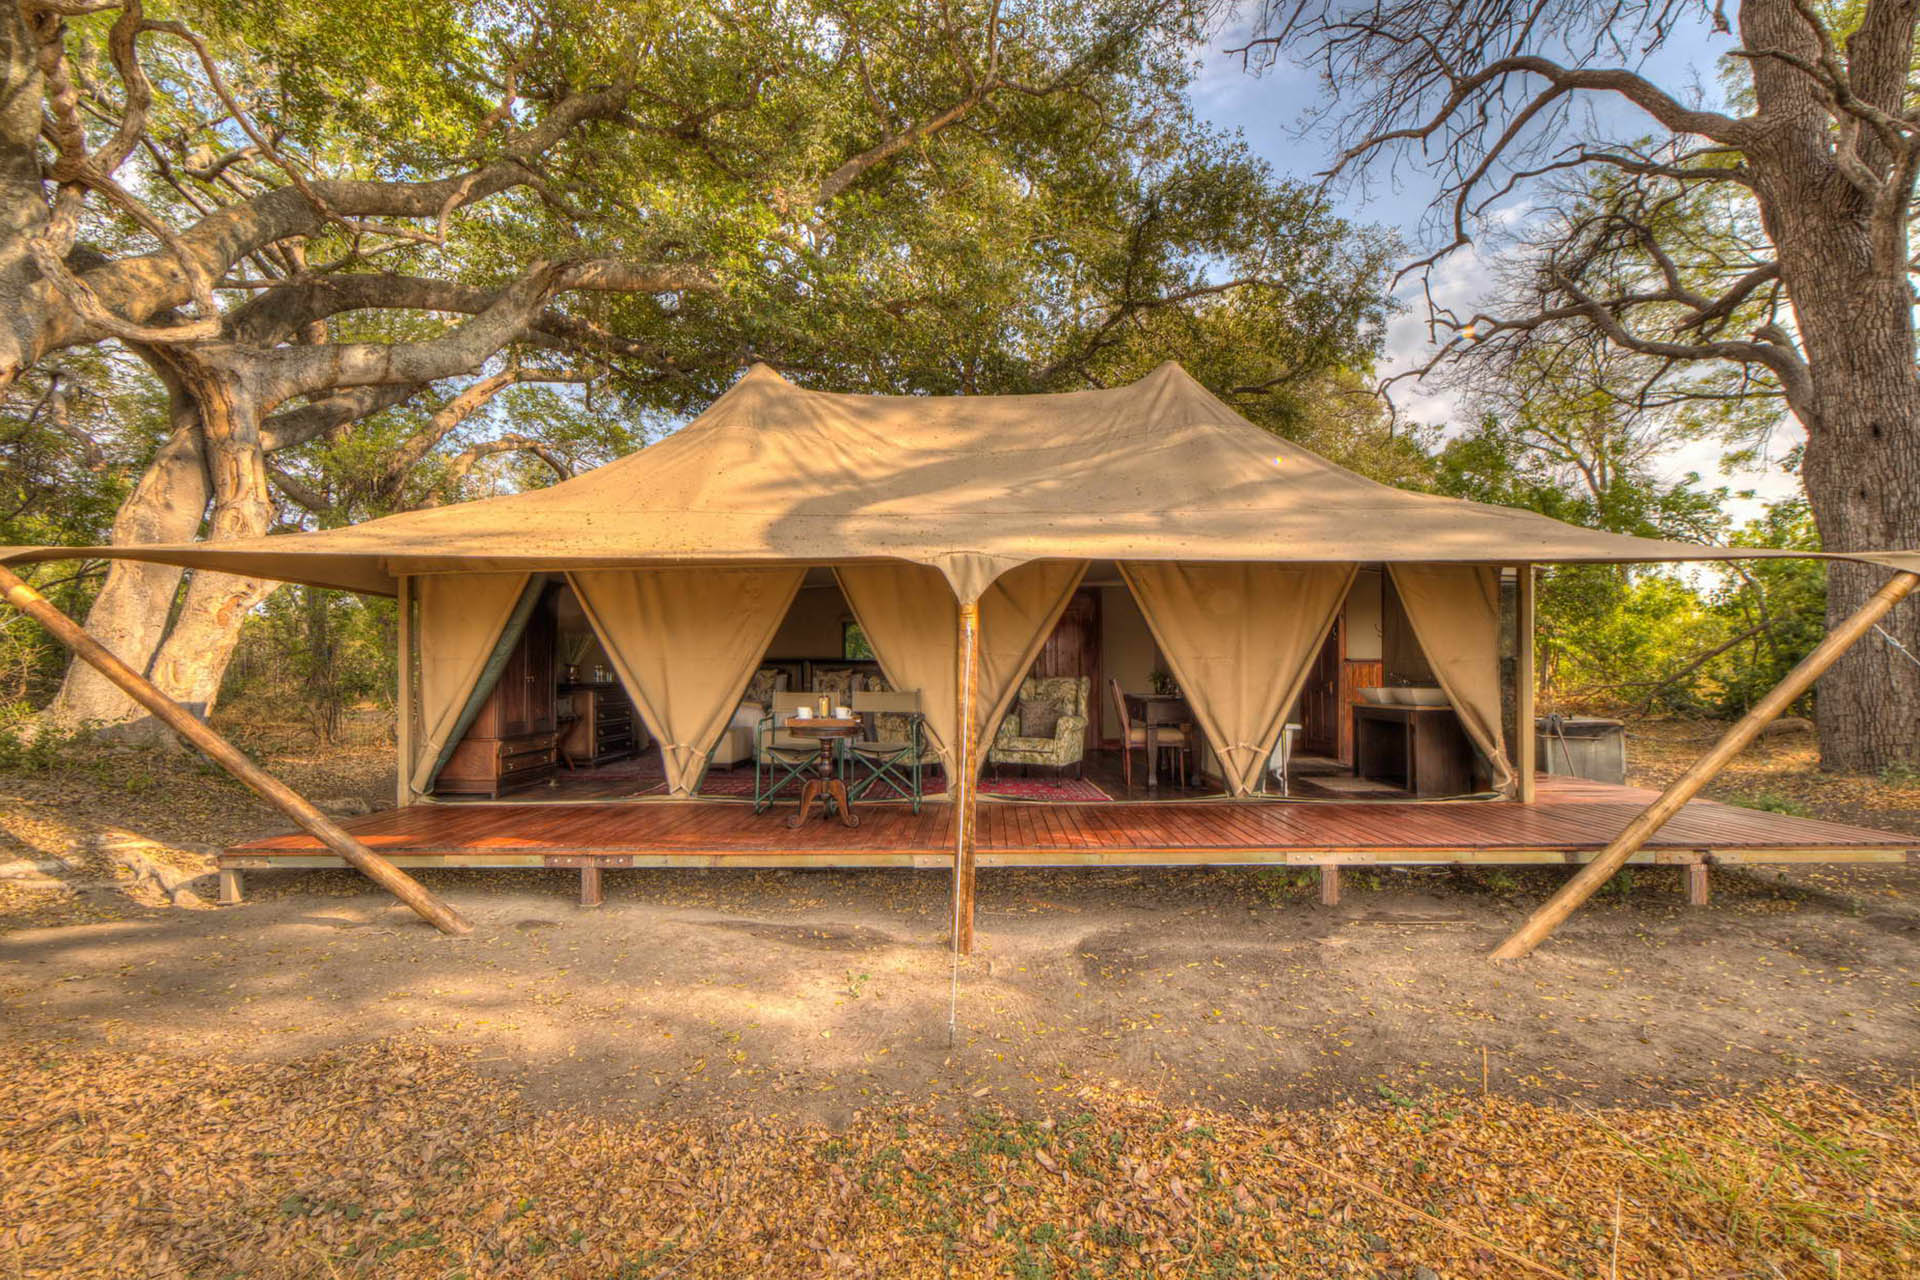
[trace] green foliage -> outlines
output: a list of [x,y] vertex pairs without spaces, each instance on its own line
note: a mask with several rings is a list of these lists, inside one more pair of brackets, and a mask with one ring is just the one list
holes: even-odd
[[1761,792],[1750,795],[1736,795],[1728,797],[1734,804],[1758,810],[1799,817],[1812,817],[1813,813],[1809,806],[1800,800],[1770,792]]
[[[1788,673],[1825,636],[1826,570],[1820,561],[1795,558],[1732,562],[1720,568],[1721,586],[1710,598],[1729,633],[1748,637],[1715,660],[1712,672],[1722,691],[1718,707],[1726,715],[1745,711]],[[1819,551],[1819,536],[1807,503],[1801,498],[1770,505],[1762,517],[1743,526],[1732,539],[1733,545]],[[1812,701],[1810,694],[1798,709],[1805,711]]]
[[391,725],[397,682],[397,611],[393,601],[307,587],[291,587],[271,595],[246,621],[238,648],[223,683],[221,701],[229,716],[242,708],[248,720],[301,721],[322,744],[341,739],[347,714],[360,709],[384,726]]
[[[32,371],[0,399],[0,545],[95,545],[108,541],[115,513],[167,428],[165,397],[151,380],[131,375],[136,363],[123,353],[71,352],[55,367]],[[0,704],[42,704],[56,687],[66,663],[66,652],[38,626],[10,608],[0,615]],[[20,566],[19,573],[70,615],[87,609],[105,573],[101,563]]]
[[[1683,568],[1574,565],[1549,567],[1543,574],[1536,631],[1543,708],[1730,716],[1744,711],[1816,643],[1824,631],[1824,568],[1816,561],[1780,559]],[[1686,541],[1730,540],[1737,545],[1818,550],[1817,534],[1803,501],[1782,501],[1729,537],[1724,512],[1727,490],[1703,488],[1695,473],[1668,480],[1656,470],[1660,451],[1692,437],[1688,426],[1666,434],[1599,398],[1536,401],[1519,420],[1488,415],[1437,452],[1435,488],[1454,496],[1530,509],[1571,523],[1641,536]]]

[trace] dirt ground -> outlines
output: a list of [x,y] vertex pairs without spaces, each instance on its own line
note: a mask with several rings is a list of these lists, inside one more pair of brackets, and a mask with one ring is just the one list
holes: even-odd
[[[877,1102],[959,1113],[990,1104],[1039,1115],[1082,1086],[1122,1089],[1239,1112],[1482,1088],[1518,1099],[1650,1104],[1731,1093],[1769,1080],[1816,1079],[1881,1093],[1920,1070],[1920,868],[1716,874],[1711,907],[1686,909],[1672,868],[1629,872],[1525,965],[1496,969],[1483,954],[1565,875],[1558,871],[1349,873],[1341,907],[1318,907],[1310,876],[1268,871],[985,871],[980,881],[978,954],[955,966],[944,943],[946,876],[911,872],[609,871],[605,907],[581,911],[568,873],[443,871],[422,877],[477,925],[470,939],[443,939],[349,872],[251,873],[247,906],[181,910],[116,876],[101,838],[138,836],[153,858],[190,870],[231,838],[280,825],[242,790],[206,771],[133,753],[0,776],[1,853],[42,867],[40,887],[0,880],[0,1041],[278,1063],[379,1040],[454,1048],[532,1103],[615,1114],[788,1116],[839,1126]],[[1721,785],[1722,794],[1903,830],[1920,830],[1920,790],[1881,781],[1808,777],[1810,740],[1791,736],[1765,741]],[[321,757],[282,753],[268,763],[307,793],[340,807],[383,802],[391,787],[385,752],[371,748]],[[1636,770],[1655,782],[1706,730],[1655,725],[1635,734]]]

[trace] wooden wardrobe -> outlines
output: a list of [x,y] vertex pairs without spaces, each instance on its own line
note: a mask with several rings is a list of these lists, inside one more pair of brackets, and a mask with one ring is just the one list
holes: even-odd
[[523,635],[509,655],[494,688],[435,781],[436,794],[483,794],[496,798],[504,793],[547,782],[555,773],[557,754],[555,674],[555,620],[544,600],[533,611]]

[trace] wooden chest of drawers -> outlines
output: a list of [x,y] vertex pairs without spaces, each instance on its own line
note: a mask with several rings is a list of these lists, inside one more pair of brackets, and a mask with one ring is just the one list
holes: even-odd
[[595,767],[606,762],[635,755],[646,746],[646,734],[624,689],[617,684],[570,684],[559,689],[563,710],[559,746],[560,757],[570,768]]
[[546,781],[555,774],[557,755],[556,733],[547,731],[507,737],[487,738],[466,737],[456,748],[435,779],[435,792],[443,794],[486,794],[496,799],[500,794]]

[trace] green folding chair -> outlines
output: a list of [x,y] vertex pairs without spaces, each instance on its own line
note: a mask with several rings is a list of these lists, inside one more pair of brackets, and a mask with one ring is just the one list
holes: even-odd
[[876,786],[884,789],[878,798],[910,800],[915,814],[919,812],[923,795],[922,766],[938,758],[927,742],[919,692],[860,692],[852,695],[851,707],[863,722],[863,735],[848,742],[849,796],[852,800],[866,799]]
[[791,784],[798,790],[812,775],[820,754],[819,742],[786,732],[779,727],[797,710],[813,707],[814,696],[804,693],[775,692],[772,696],[769,713],[760,720],[756,730],[754,757],[754,807],[757,815],[773,805],[776,795]]

